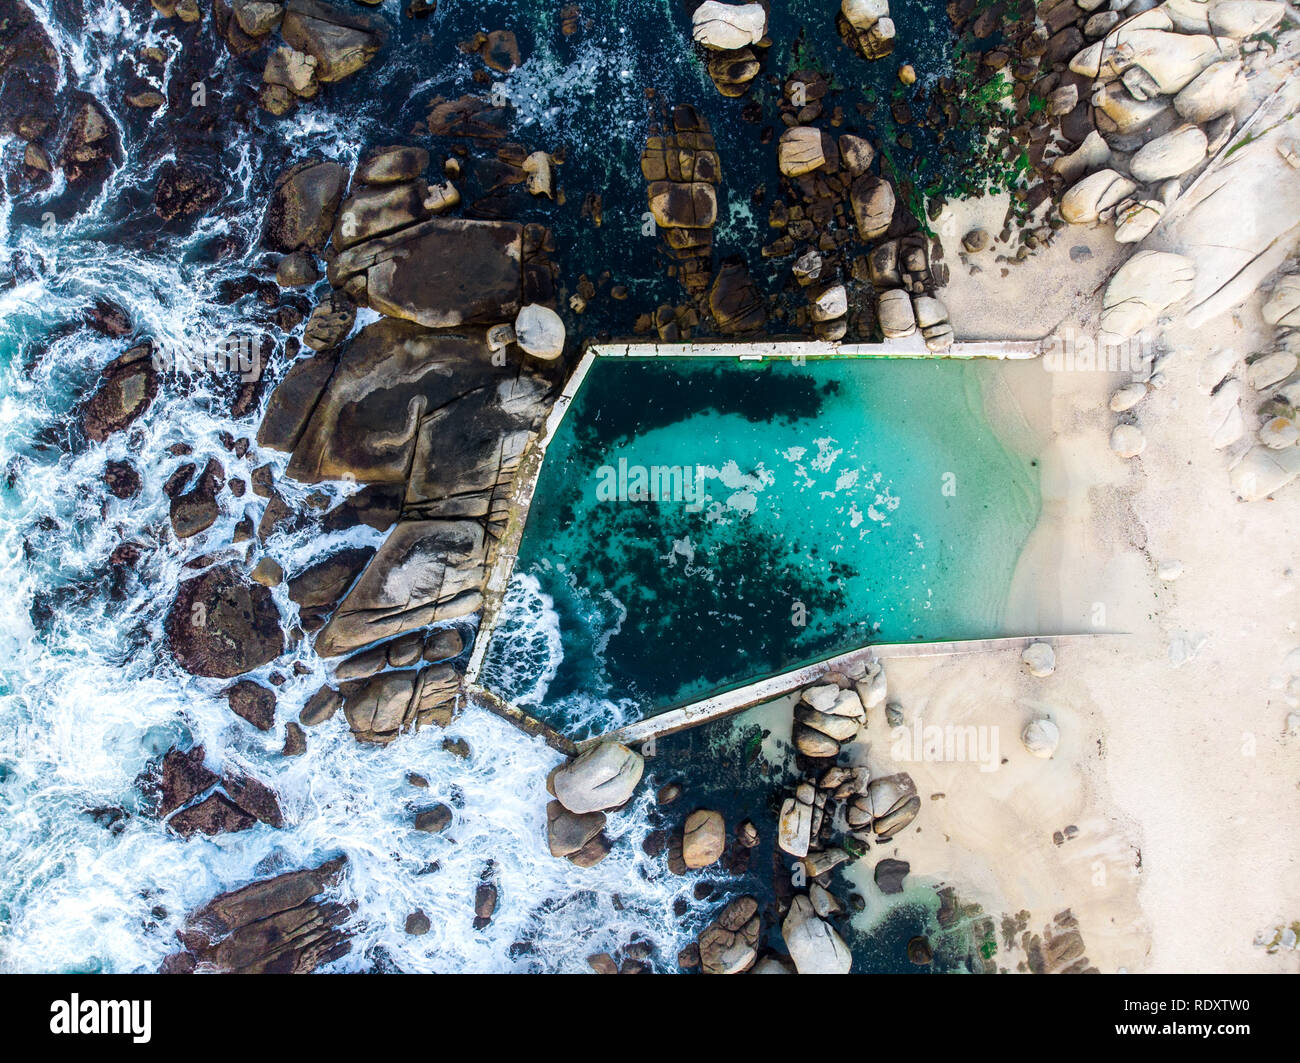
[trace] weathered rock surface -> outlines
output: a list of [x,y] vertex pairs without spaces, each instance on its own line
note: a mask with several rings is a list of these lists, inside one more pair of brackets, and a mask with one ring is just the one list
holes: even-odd
[[1102,328],[1112,336],[1126,339],[1153,325],[1161,313],[1187,297],[1191,293],[1196,271],[1191,260],[1183,256],[1166,252],[1140,251],[1118,270],[1110,282],[1103,297]]
[[688,868],[696,869],[706,867],[716,862],[724,853],[726,836],[724,819],[720,813],[710,810],[697,810],[687,817],[683,830],[683,860]]
[[1188,124],[1154,139],[1139,149],[1130,161],[1130,172],[1135,179],[1145,184],[1183,175],[1205,160],[1208,144],[1205,133],[1196,126]]
[[342,9],[318,0],[288,0],[281,27],[281,33],[286,43],[297,50],[313,56],[317,61],[317,79],[323,83],[336,82],[354,73],[370,62],[387,41],[387,29],[383,20],[366,14]]
[[800,974],[848,974],[852,965],[852,954],[838,934],[830,925],[817,916],[808,897],[804,895],[798,895],[793,898],[790,910],[782,925],[782,934],[791,958]]
[[220,972],[261,973],[308,973],[345,955],[351,948],[342,925],[351,913],[346,906],[329,898],[345,868],[345,858],[339,857],[311,869],[285,873],[218,896],[188,917],[186,927],[177,934],[184,949],[165,958],[161,973]]
[[569,812],[580,814],[619,807],[629,800],[643,772],[644,762],[639,755],[627,747],[615,742],[601,742],[561,767],[554,775],[553,784],[556,797]]
[[247,581],[234,565],[221,565],[209,569],[198,576],[182,582],[165,622],[168,644],[178,663],[192,674],[218,678],[232,678],[271,662],[283,651],[284,642],[279,623],[279,614],[268,588]]
[[268,210],[265,226],[264,242],[269,249],[288,253],[300,250],[321,251],[329,238],[347,181],[347,171],[337,163],[323,160],[307,160],[292,167],[278,177]]
[[146,411],[159,391],[158,374],[152,363],[150,345],[143,345],[129,350],[109,364],[103,371],[100,385],[82,410],[82,426],[87,438],[94,442],[103,442],[108,436],[129,426]]
[[717,918],[701,932],[698,941],[701,970],[707,974],[734,974],[743,972],[753,966],[757,956],[757,946],[760,938],[761,924],[756,897],[745,895],[731,900],[718,914]]
[[386,315],[434,328],[450,328],[469,323],[489,323],[511,319],[520,307],[522,279],[522,227],[514,222],[434,218],[364,241],[341,252],[326,270],[331,284],[346,291],[356,301]]

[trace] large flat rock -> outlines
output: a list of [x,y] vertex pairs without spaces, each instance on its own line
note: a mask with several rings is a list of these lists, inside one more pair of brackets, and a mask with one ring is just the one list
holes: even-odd
[[341,252],[329,267],[329,281],[378,312],[433,328],[457,327],[469,323],[489,324],[511,320],[520,307],[522,279],[522,227],[518,223],[435,218],[364,242]]
[[351,477],[362,483],[405,483],[410,469],[421,419],[482,388],[494,386],[518,375],[518,367],[494,365],[482,331],[472,329],[438,333],[408,322],[384,319],[363,328],[349,343],[293,449],[287,475],[304,483]]
[[489,544],[483,527],[475,521],[400,521],[318,636],[314,647],[322,657],[341,656],[366,645],[438,622],[471,615],[481,607]]

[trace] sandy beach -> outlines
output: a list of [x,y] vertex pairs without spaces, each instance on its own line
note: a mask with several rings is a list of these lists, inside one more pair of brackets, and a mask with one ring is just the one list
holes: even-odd
[[[907,726],[995,728],[1002,762],[991,772],[970,761],[901,762],[890,757],[891,733],[882,712],[869,720],[872,773],[908,770],[924,799],[916,827],[889,845],[919,875],[949,885],[996,916],[1028,910],[1028,929],[1039,934],[1065,908],[1078,919],[1090,963],[1102,971],[1300,971],[1300,956],[1256,944],[1300,915],[1300,836],[1278,826],[1300,818],[1300,739],[1286,737],[1286,655],[1300,645],[1295,573],[1281,560],[1293,556],[1300,493],[1283,491],[1272,501],[1239,503],[1228,483],[1226,455],[1213,448],[1204,426],[1209,399],[1195,381],[1202,358],[1220,345],[1245,353],[1269,340],[1256,301],[1194,333],[1173,321],[1164,333],[1163,383],[1138,409],[1148,448],[1135,460],[1120,459],[1107,444],[1115,420],[1106,402],[1132,376],[1101,371],[1049,372],[1043,362],[1001,365],[986,398],[990,418],[1008,446],[1039,456],[1043,511],[1018,564],[1006,612],[1006,633],[1110,632],[1058,651],[1055,674],[1039,680],[1023,673],[1017,653],[889,662],[889,699],[902,705]],[[1053,332],[1052,307],[1069,310],[1058,330],[1094,330],[1099,301],[1090,290],[1119,256],[1105,231],[1078,230],[1029,267],[1013,267],[1011,280],[955,267],[946,295],[965,336],[1005,334],[1027,339]],[[1061,743],[1049,761],[1028,754],[1018,739],[1027,722],[1044,715],[1059,725]],[[963,218],[945,231],[962,233],[981,216],[1000,219],[1002,204],[962,204]],[[1081,245],[1095,249],[1086,272],[1050,262]],[[998,966],[1014,970],[1023,957],[1015,947],[998,951]],[[1176,581],[1158,578],[1160,564],[1182,562]]]

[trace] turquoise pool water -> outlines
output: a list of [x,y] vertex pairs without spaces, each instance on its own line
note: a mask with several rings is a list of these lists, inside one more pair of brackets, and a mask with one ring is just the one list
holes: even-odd
[[1031,458],[1007,451],[984,418],[982,395],[997,363],[899,359],[847,359],[752,363],[686,359],[597,360],[548,450],[506,604],[487,657],[484,681],[554,723],[581,731],[626,721],[864,643],[987,637],[1001,634],[1006,594],[1018,555],[1039,513],[1037,471]]

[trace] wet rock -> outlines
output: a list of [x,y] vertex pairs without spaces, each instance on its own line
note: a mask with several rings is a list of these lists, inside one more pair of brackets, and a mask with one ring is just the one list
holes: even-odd
[[877,863],[874,870],[874,881],[883,894],[897,894],[903,892],[903,883],[910,870],[910,865],[905,861],[888,858],[884,858]]
[[922,936],[911,938],[907,945],[907,953],[909,962],[917,966],[928,966],[933,960],[933,951],[928,939]]
[[370,62],[387,41],[387,30],[384,22],[379,18],[338,8],[318,0],[288,0],[280,32],[286,43],[297,50],[313,56],[317,61],[317,79],[323,83],[336,82],[354,73]]
[[137,496],[142,488],[142,479],[138,470],[128,461],[111,460],[106,463],[104,475],[104,482],[110,493],[121,500]]
[[356,317],[356,306],[345,295],[335,292],[327,296],[313,308],[304,328],[303,344],[314,351],[328,351],[339,345],[351,333]]
[[641,777],[644,765],[643,759],[629,748],[618,743],[605,741],[594,746],[560,768],[553,777],[554,794],[569,812],[580,814],[619,807],[628,801]]
[[434,328],[446,328],[474,322],[489,323],[511,318],[519,309],[521,292],[522,227],[512,222],[478,221],[455,218],[435,218],[363,242],[342,252],[326,271],[333,286],[344,287],[352,297],[380,313]]
[[782,925],[782,935],[791,958],[799,974],[848,974],[852,964],[852,956],[847,946],[832,927],[817,916],[808,897],[803,895],[793,897],[790,910]]
[[168,644],[179,665],[193,674],[216,678],[232,678],[268,663],[283,652],[283,635],[279,626],[279,616],[269,589],[246,582],[234,565],[212,567],[198,576],[182,582],[165,622]]
[[764,299],[743,263],[736,261],[728,261],[723,263],[711,287],[709,295],[709,307],[719,330],[724,334],[733,335],[762,329],[766,322],[766,308]]
[[318,63],[315,57],[286,46],[280,46],[267,57],[262,76],[264,87],[260,98],[263,106],[274,114],[280,115],[292,110],[298,99],[314,98],[319,89],[317,78]]
[[103,442],[108,436],[129,426],[145,412],[158,393],[158,374],[152,363],[150,346],[144,345],[129,350],[109,364],[102,373],[100,386],[82,410],[82,426],[87,438],[93,442]]
[[152,813],[160,818],[165,817],[188,803],[200,794],[214,787],[219,781],[219,776],[205,766],[205,748],[201,744],[187,751],[172,748],[164,756],[157,777],[148,781],[144,787]]
[[120,154],[116,129],[109,115],[95,100],[89,99],[80,104],[65,136],[59,158],[59,164],[69,182],[75,184],[102,178]]
[[726,840],[725,823],[721,814],[710,810],[697,810],[687,817],[683,830],[683,842],[682,846],[683,860],[688,868],[696,869],[708,866],[716,862],[723,855]]
[[700,935],[698,941],[699,963],[704,974],[737,974],[749,969],[756,959],[761,927],[757,900],[751,896],[745,895],[733,899],[719,912],[717,917]]
[[303,726],[314,727],[327,721],[334,716],[343,703],[342,694],[327,685],[322,687],[309,697],[300,712],[299,721]]
[[283,288],[293,288],[313,285],[319,280],[321,275],[312,256],[299,250],[283,257],[277,265],[276,272],[276,282]]
[[652,181],[648,187],[648,206],[656,224],[665,228],[709,228],[717,221],[717,200],[713,185],[704,181],[683,182],[665,181]]
[[222,194],[222,186],[211,176],[195,165],[167,162],[161,166],[153,197],[154,210],[164,220],[171,221],[204,213],[218,202]]
[[317,636],[316,651],[324,657],[341,656],[382,639],[392,638],[409,630],[471,615],[482,606],[482,588],[486,579],[487,543],[483,526],[475,521],[430,520],[399,523]]
[[475,911],[474,929],[482,929],[489,925],[497,907],[499,895],[494,879],[494,867],[490,861],[482,873],[479,884],[476,888],[474,905]]
[[208,461],[194,487],[189,491],[172,497],[170,503],[170,518],[174,533],[178,539],[185,539],[203,532],[215,522],[221,513],[215,497],[224,485],[224,471],[219,463],[213,459]]
[[220,895],[190,915],[179,936],[184,951],[167,956],[162,965],[162,973],[203,972],[282,973],[308,973],[345,955],[351,947],[341,926],[350,914],[346,906],[328,899],[328,893],[338,886],[346,861],[341,856],[312,869],[290,872]]
[[368,185],[384,185],[412,181],[422,177],[426,174],[429,166],[429,154],[424,148],[409,146],[388,146],[371,149],[358,166],[353,181]]
[[305,733],[302,728],[297,722],[290,721],[286,724],[285,739],[281,752],[283,756],[290,757],[303,755],[306,751],[307,746]]
[[552,856],[564,858],[577,853],[602,831],[606,822],[605,813],[597,811],[581,814],[570,813],[557,799],[547,804],[547,829],[548,845]]
[[373,547],[348,547],[327,556],[289,578],[289,598],[299,606],[300,614],[309,627],[317,627],[332,610],[375,554]]
[[449,807],[443,804],[437,804],[429,808],[416,812],[413,825],[416,830],[427,833],[441,834],[453,821],[453,812]]
[[225,691],[230,710],[260,730],[267,731],[273,727],[275,722],[276,700],[274,692],[251,680],[241,680]]
[[405,921],[404,928],[407,934],[413,936],[422,936],[428,933],[431,928],[431,922],[428,916],[421,910],[417,910],[408,914]]
[[263,242],[269,249],[284,252],[307,250],[319,253],[324,247],[330,235],[347,180],[347,171],[337,163],[321,160],[305,160],[278,176],[268,209]]
[[215,835],[225,833],[235,833],[252,828],[257,822],[257,818],[219,793],[214,793],[205,799],[178,812],[168,821],[168,826],[184,839],[197,834]]
[[344,699],[343,710],[354,736],[360,741],[382,744],[392,741],[413,722],[417,709],[417,700],[423,680],[422,674],[414,669],[380,673],[365,680],[348,681],[339,686]]

